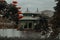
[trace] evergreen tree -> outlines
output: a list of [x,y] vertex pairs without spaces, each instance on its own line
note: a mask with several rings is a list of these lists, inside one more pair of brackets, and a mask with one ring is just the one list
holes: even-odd
[[7,4],[7,2],[5,1],[0,1],[0,10],[2,10],[6,8]]
[[8,10],[6,15],[9,15],[8,18],[10,15],[11,19],[11,20],[15,21],[16,25],[15,24],[16,27],[14,28],[17,28],[18,22],[19,21],[18,18],[18,10],[16,6],[12,4],[9,4],[8,6]]
[[13,3],[9,4],[5,1],[0,1],[0,12],[2,9],[3,15],[2,13],[4,19],[5,17],[10,20],[14,21],[16,25],[14,26],[16,26],[15,29],[17,27],[19,19],[18,21],[18,11],[19,11],[16,6],[17,5],[11,4]]
[[52,22],[53,26],[52,25],[53,33],[51,35],[52,40],[53,39],[56,38],[60,31],[59,32],[60,26],[60,0],[55,0],[59,3],[56,3],[57,5],[58,6],[54,7],[55,10]]

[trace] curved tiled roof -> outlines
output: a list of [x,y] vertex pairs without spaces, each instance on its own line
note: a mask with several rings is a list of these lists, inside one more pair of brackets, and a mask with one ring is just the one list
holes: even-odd
[[39,17],[22,17],[24,18],[20,19],[21,20],[39,20]]

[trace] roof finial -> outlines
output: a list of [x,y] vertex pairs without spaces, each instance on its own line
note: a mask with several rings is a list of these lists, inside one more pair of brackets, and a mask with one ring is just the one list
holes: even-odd
[[38,8],[37,7],[37,12],[39,12]]
[[29,12],[28,8],[27,7],[27,12]]
[[29,11],[29,9],[27,7],[26,13],[30,12]]

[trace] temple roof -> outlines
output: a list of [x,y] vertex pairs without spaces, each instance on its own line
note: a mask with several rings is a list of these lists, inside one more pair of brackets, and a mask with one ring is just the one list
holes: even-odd
[[39,17],[22,17],[24,18],[20,19],[21,20],[39,20]]

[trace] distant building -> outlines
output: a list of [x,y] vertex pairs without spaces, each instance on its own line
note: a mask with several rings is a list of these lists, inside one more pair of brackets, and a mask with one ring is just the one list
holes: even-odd
[[39,22],[39,18],[40,14],[34,13],[23,13],[24,17],[21,19],[20,20],[20,27],[26,28],[29,29],[27,28],[32,28],[33,29],[35,25],[37,25]]
[[23,13],[23,17],[24,16],[21,20],[20,18],[20,27],[22,27],[27,29],[31,28],[32,30],[35,26],[36,25],[39,23],[39,17],[40,19],[39,15],[40,17],[40,13],[38,13],[38,9],[37,7],[37,12],[35,13],[31,13],[27,7],[27,9],[25,13]]

